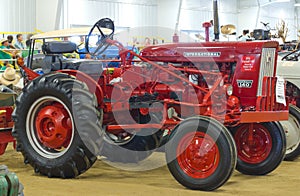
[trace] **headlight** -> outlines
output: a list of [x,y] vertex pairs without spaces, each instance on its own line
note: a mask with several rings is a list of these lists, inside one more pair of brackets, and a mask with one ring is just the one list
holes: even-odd
[[224,87],[228,96],[231,96],[233,93],[233,86],[231,84],[228,84],[224,85]]

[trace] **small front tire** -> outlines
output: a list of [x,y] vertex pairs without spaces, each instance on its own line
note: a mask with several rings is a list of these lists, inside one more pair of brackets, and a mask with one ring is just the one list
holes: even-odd
[[170,136],[166,146],[166,158],[168,167],[172,175],[179,183],[188,188],[191,189],[207,191],[215,190],[224,184],[229,179],[233,172],[235,167],[237,158],[236,149],[233,138],[227,128],[217,121],[209,117],[202,116],[190,118],[185,120],[175,127]]

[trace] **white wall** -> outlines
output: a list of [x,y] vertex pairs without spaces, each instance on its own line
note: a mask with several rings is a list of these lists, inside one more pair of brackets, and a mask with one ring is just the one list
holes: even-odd
[[158,2],[158,6],[157,15],[158,15],[157,20],[157,25],[159,26],[168,28],[173,29],[175,30],[175,26],[177,17],[177,13],[179,4],[179,0],[161,0]]
[[55,30],[55,24],[57,9],[57,4],[59,0],[50,0],[52,1],[46,0],[0,0],[0,10],[1,8],[0,17],[0,28],[2,32],[22,32],[27,33],[36,32],[36,30],[45,31]]
[[[177,16],[179,0],[76,0],[0,0],[0,19],[1,17],[0,30],[3,32],[9,32],[13,31],[20,32],[32,32],[36,29],[43,31],[49,31],[58,28],[66,28],[71,26],[90,25],[103,17],[110,17],[115,21],[115,25],[119,27],[126,27],[135,28],[145,26],[160,26],[163,32],[151,31],[159,36],[167,37],[170,41],[174,32]],[[287,22],[289,30],[288,40],[297,39],[298,24],[300,13],[300,9],[293,7],[294,0],[289,3],[280,3],[265,5],[269,0],[259,0],[262,6],[259,10],[257,0],[218,0],[219,12],[219,21],[220,25],[233,24],[237,27],[237,35],[241,34],[243,29],[247,29],[264,28],[259,21],[269,22],[271,28],[274,28],[281,18]],[[208,21],[213,18],[212,0],[183,0],[179,25],[179,29],[186,30],[204,31],[202,23]],[[57,8],[61,5],[64,11],[61,14]],[[142,30],[138,30],[143,34]]]
[[7,32],[32,32],[36,26],[36,0],[0,0],[0,29],[2,35],[3,33]]
[[296,35],[297,33],[297,25],[295,22],[295,8],[292,1],[289,3],[282,3],[277,5],[279,6],[273,7],[269,6],[263,7],[260,15],[260,19],[263,21],[269,22],[271,28],[276,28],[276,27],[281,20],[284,20],[288,26],[289,32],[288,30],[288,34],[287,41],[297,39]]
[[296,15],[298,10],[294,6],[294,1],[292,0],[290,2],[268,3],[268,1],[264,1],[260,0],[260,4],[257,3],[257,1],[242,1],[239,3],[238,26],[237,24],[239,35],[243,29],[248,29],[251,31],[254,29],[265,29],[264,25],[260,22],[269,23],[270,29],[276,29],[276,25],[278,25],[282,18],[288,26],[289,32],[288,31],[287,41],[298,39],[297,36],[297,31],[299,28],[297,21],[300,18]]
[[251,8],[242,9],[238,12],[237,19],[237,34],[238,36],[241,35],[243,30],[246,29],[250,30],[250,32],[257,28],[256,25],[256,17],[258,14],[258,7],[249,7]]
[[[179,23],[179,30],[188,30],[199,31],[201,35],[204,34],[204,29],[201,25],[205,22],[209,22],[213,17],[213,5],[212,0],[183,0],[182,6]],[[158,4],[158,25],[172,29],[175,31],[175,28],[180,0],[161,0]],[[237,25],[237,16],[236,18],[237,10],[237,0],[218,0],[219,26],[223,25],[232,24]]]
[[45,32],[46,31],[50,31],[55,29],[55,25],[57,10],[58,0],[36,0],[36,27],[37,29]]
[[115,1],[99,0],[95,1],[79,0],[68,0],[68,21],[69,25],[92,25],[100,19],[106,17],[108,17],[114,20],[116,26],[125,27],[135,27],[156,25],[157,17],[157,8],[156,1],[152,1],[149,3],[145,2],[141,3],[133,2],[129,3],[125,1]]

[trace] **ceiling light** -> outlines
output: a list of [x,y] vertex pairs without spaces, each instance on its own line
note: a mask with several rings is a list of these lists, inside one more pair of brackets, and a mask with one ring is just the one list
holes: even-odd
[[300,5],[300,3],[295,3],[294,5],[295,7],[299,7]]

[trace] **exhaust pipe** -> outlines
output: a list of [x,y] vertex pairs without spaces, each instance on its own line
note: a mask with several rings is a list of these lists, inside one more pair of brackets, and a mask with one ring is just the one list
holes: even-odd
[[218,9],[218,2],[217,0],[213,0],[213,8],[214,22],[213,20],[214,28],[214,34],[215,36],[214,41],[219,41],[219,33],[220,35],[219,28],[219,24]]

